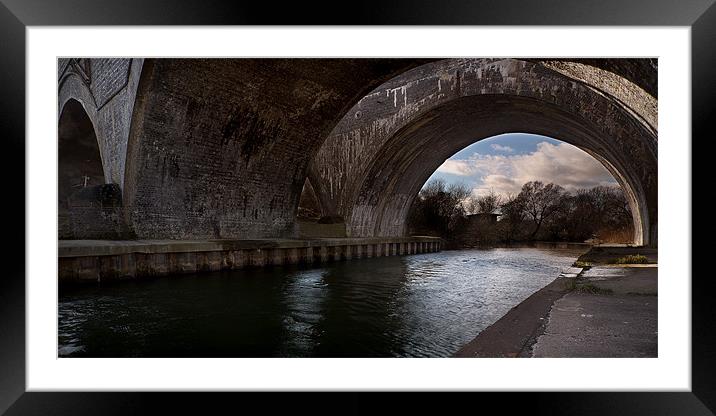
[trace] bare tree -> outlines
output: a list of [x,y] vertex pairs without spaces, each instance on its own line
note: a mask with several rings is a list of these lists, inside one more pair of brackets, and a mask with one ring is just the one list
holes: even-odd
[[411,232],[442,236],[451,246],[458,247],[469,243],[474,235],[466,217],[467,213],[501,213],[501,220],[496,223],[480,224],[480,242],[534,240],[538,238],[563,241],[583,241],[592,237],[615,242],[629,241],[633,232],[633,223],[628,200],[620,188],[612,186],[598,186],[593,188],[576,190],[572,195],[559,186],[551,183],[546,185],[538,181],[525,183],[518,195],[501,196],[492,191],[488,195],[470,196],[470,190],[461,185],[448,186],[445,182],[438,180],[429,183],[420,191],[411,208],[409,222]]
[[505,240],[510,241],[519,239],[519,230],[521,230],[525,217],[525,206],[523,200],[514,195],[508,195],[504,200],[500,208],[502,215],[502,222],[505,234]]
[[563,209],[566,201],[566,194],[564,190],[561,186],[551,183],[545,185],[540,181],[532,181],[524,184],[520,193],[517,198],[523,201],[527,217],[532,221],[534,228],[529,238],[530,240],[534,239],[545,221]]
[[441,180],[434,180],[429,183],[420,191],[411,208],[410,217],[410,222],[414,229],[423,229],[436,233],[442,237],[449,238],[464,218],[466,212],[464,203],[470,194],[470,190],[462,184],[452,184],[448,186]]
[[466,205],[467,212],[474,214],[489,214],[496,213],[502,204],[502,197],[491,189],[490,192],[484,195],[477,196],[473,195],[468,198]]

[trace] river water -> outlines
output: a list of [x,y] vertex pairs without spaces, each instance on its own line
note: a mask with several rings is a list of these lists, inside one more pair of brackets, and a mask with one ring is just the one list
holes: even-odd
[[58,350],[60,356],[125,357],[445,357],[451,355],[520,302],[555,279],[582,251],[572,249],[503,248],[488,250],[461,250],[330,263],[317,268],[285,267],[176,276],[98,286],[63,289],[59,295]]

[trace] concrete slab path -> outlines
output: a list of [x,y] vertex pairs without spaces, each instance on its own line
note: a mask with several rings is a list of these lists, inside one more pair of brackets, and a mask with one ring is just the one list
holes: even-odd
[[657,264],[627,266],[599,265],[586,269],[577,278],[574,270],[565,270],[562,275],[551,284],[534,294],[480,334],[456,353],[456,357],[552,357],[556,358],[577,357],[658,357],[658,332],[657,309],[658,305]]

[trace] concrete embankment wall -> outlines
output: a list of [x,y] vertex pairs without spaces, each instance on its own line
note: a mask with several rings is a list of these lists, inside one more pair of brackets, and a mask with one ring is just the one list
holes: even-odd
[[442,240],[434,237],[410,237],[406,238],[349,238],[298,240],[228,240],[206,241],[174,241],[170,240],[152,241],[63,240],[59,242],[58,259],[59,281],[64,283],[77,282],[90,282],[225,270],[295,264],[309,264],[365,258],[433,252],[440,251],[442,247]]

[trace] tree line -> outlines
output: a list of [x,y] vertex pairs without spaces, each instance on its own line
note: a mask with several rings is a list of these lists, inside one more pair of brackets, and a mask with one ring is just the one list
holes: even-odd
[[456,184],[447,185],[443,180],[433,180],[422,189],[411,207],[408,222],[409,232],[414,235],[432,235],[444,238],[450,247],[459,247],[533,241],[561,241],[582,242],[593,238],[605,242],[631,242],[633,231],[632,215],[625,195],[619,187],[600,186],[569,192],[558,184],[533,181],[525,183],[517,195],[500,196],[493,191],[476,197],[467,186]]

